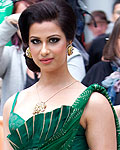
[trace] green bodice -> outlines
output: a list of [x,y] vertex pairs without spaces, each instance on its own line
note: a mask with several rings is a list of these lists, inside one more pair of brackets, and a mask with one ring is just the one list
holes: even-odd
[[63,106],[50,112],[37,114],[38,115],[33,116],[26,121],[17,114],[13,112],[14,107],[19,93],[16,95],[10,115],[9,121],[9,125],[10,133],[7,137],[13,149],[18,150],[51,150],[55,149],[62,150],[89,150],[85,136],[85,131],[83,127],[79,124],[80,119],[91,94],[96,91],[97,92],[101,93],[106,96],[112,108],[114,115],[116,124],[117,134],[118,146],[118,150],[120,150],[120,135],[119,124],[118,119],[112,105],[104,88],[96,84],[89,86],[76,100],[72,106]]

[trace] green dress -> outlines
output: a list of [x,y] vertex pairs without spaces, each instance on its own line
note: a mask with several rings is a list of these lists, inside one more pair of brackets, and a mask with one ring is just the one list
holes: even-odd
[[118,150],[120,150],[120,131],[119,122],[116,114],[110,101],[105,89],[97,84],[92,84],[94,85],[89,86],[76,100],[72,106],[63,106],[54,110],[50,112],[37,114],[38,115],[33,116],[26,121],[17,114],[13,112],[17,98],[17,97],[19,93],[18,92],[14,101],[10,115],[9,121],[9,125],[10,133],[7,137],[10,143],[14,150],[67,150],[88,150],[89,148],[87,144],[86,138],[85,135],[85,130],[79,123],[81,117],[85,107],[88,101],[90,96],[93,92],[97,92],[101,93],[106,96],[110,104],[114,114],[116,124],[117,140],[117,144]]

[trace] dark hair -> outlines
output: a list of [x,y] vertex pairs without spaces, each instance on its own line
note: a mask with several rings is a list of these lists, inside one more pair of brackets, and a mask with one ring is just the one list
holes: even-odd
[[[55,21],[56,24],[58,24],[65,35],[67,41],[73,40],[74,38],[76,26],[76,18],[74,13],[72,9],[67,2],[60,0],[46,0],[39,2],[36,4],[32,5],[25,10],[21,15],[19,19],[19,25],[22,37],[24,44],[28,46],[29,36],[29,29],[32,24],[36,22],[41,23],[44,21]],[[33,60],[26,57],[26,62],[29,68],[30,69],[35,72],[36,71],[40,70],[38,68],[40,67],[37,67],[33,69],[34,62]]]
[[[17,9],[18,8],[20,3],[23,3],[27,8],[29,4],[30,5],[31,5],[35,3],[35,0],[18,0],[20,1],[16,1],[12,4],[14,4],[12,14],[16,13]],[[13,45],[15,45],[20,47],[22,43],[22,41],[19,37],[17,33],[16,33],[12,36],[11,40]]]
[[103,50],[103,56],[104,60],[108,60],[111,61],[115,60],[115,57],[117,57],[116,50],[117,48],[118,50],[118,40],[120,36],[120,16],[116,21],[114,25],[114,27],[111,34],[109,39],[106,44]]
[[116,0],[113,4],[112,11],[113,14],[114,12],[115,6],[118,4],[120,4],[120,0]]

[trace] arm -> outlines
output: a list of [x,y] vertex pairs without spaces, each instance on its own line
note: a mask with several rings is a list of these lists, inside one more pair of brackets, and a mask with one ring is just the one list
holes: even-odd
[[79,51],[75,48],[74,47],[73,53],[70,57],[69,55],[67,59],[68,69],[70,73],[75,79],[80,81],[81,82],[84,77],[86,73],[85,72],[85,67],[82,56],[81,55]]
[[0,24],[0,69],[1,67],[0,72],[0,77],[3,77],[4,74],[9,63],[10,63],[10,59],[12,50],[12,47],[6,46],[5,45],[9,42],[11,38],[14,34],[14,32],[15,34],[17,30],[18,29],[13,26],[13,22],[10,20],[16,20],[11,18],[13,17],[10,17],[14,15],[12,15],[8,17]]
[[11,98],[5,103],[3,113],[3,125],[4,137],[4,141],[3,150],[13,150],[9,143],[7,139],[7,135],[10,133],[9,128],[9,116],[11,108],[12,108],[13,98]]
[[110,105],[106,98],[102,95],[96,92],[92,94],[89,100],[88,104],[87,104],[83,114],[83,118],[80,118],[84,120],[84,124],[83,124],[86,129],[86,136],[87,140],[90,150],[117,150],[117,145],[116,130],[114,116]]
[[11,19],[10,19],[12,15],[8,17],[0,24],[0,55],[2,50],[3,52],[4,47],[10,40],[12,36],[16,33],[17,29],[12,23]]

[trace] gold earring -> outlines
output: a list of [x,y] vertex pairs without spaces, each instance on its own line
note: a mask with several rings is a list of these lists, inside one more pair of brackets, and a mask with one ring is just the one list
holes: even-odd
[[72,42],[69,42],[71,43],[67,46],[67,50],[68,56],[72,55],[73,51],[74,47],[73,49]]
[[26,55],[28,58],[32,58],[31,52],[29,46],[26,50]]

